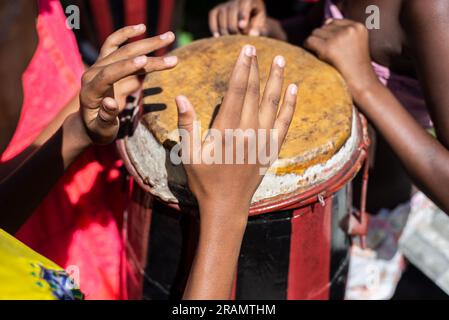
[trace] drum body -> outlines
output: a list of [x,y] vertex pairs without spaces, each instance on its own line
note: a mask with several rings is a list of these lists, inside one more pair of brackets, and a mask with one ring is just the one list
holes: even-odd
[[[233,291],[233,298],[238,300],[259,299],[343,299],[349,262],[348,252],[349,240],[346,234],[339,227],[339,221],[351,210],[350,186],[346,185],[336,193],[324,199],[324,206],[317,202],[302,207],[256,215],[250,217],[244,238],[238,263],[237,274]],[[129,221],[133,225],[132,230],[144,228],[150,234],[143,239],[148,239],[147,252],[142,251],[141,260],[135,262],[138,266],[136,275],[139,282],[132,297],[148,299],[176,299],[181,297],[193,257],[198,233],[196,216],[190,213],[182,212],[158,200],[152,199],[151,195],[137,187]],[[144,270],[144,276],[138,279],[142,270]],[[139,216],[145,223],[139,221]]]
[[[196,105],[202,107],[197,112],[205,123],[209,123],[217,103],[225,90],[224,78],[230,71],[230,63],[220,52],[226,49],[237,52],[240,44],[250,41],[256,46],[262,74],[268,74],[273,48],[280,50],[289,61],[295,61],[286,77],[291,82],[301,82],[300,104],[278,160],[270,168],[275,174],[265,176],[252,200],[248,224],[241,249],[233,292],[233,299],[344,299],[346,274],[348,270],[348,236],[340,227],[341,221],[352,214],[351,182],[364,163],[369,142],[366,121],[352,106],[346,86],[336,71],[300,49],[267,39],[227,37],[218,39],[201,41],[177,52],[181,62],[175,71],[153,75],[145,84],[150,97],[134,111],[127,113],[133,115],[129,131],[125,130],[124,138],[118,141],[118,149],[132,179],[132,195],[125,221],[127,246],[127,280],[129,298],[162,299],[180,298],[187,280],[197,243],[199,214],[186,185],[186,179],[182,167],[174,167],[168,160],[166,146],[176,143],[176,136],[170,133],[176,120],[176,109],[172,100],[180,78],[187,84]],[[206,97],[197,94],[198,85],[212,84]],[[210,69],[201,62],[207,59],[220,62],[216,69]]]
[[[238,264],[237,274],[233,291],[233,299],[344,299],[349,260],[349,237],[340,227],[341,221],[352,212],[351,181],[360,170],[365,159],[369,143],[366,121],[362,116],[357,114],[357,146],[344,166],[329,179],[306,190],[255,204],[250,208],[248,225],[244,238]],[[127,237],[128,279],[129,299],[167,299],[180,298],[188,276],[196,245],[198,232],[198,213],[194,207],[185,207],[162,201],[148,192],[148,187],[137,179],[132,182],[132,195],[125,220]],[[118,144],[119,151],[129,172],[134,177],[138,177],[126,151],[125,143],[122,139]]]

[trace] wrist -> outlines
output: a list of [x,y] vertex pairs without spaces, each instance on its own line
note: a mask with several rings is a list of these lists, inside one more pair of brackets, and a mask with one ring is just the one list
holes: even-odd
[[80,113],[76,112],[69,115],[66,119],[63,124],[63,131],[65,136],[69,137],[70,141],[73,141],[76,148],[83,150],[87,148],[93,144],[93,143],[87,132]]
[[372,98],[378,94],[379,90],[385,89],[382,83],[376,79],[376,81],[372,81],[362,86],[355,87],[354,89],[350,89],[355,103],[358,105],[362,106],[372,99]]
[[200,201],[200,224],[202,228],[218,230],[222,230],[226,232],[235,232],[239,233],[245,231],[248,219],[248,215],[250,204],[248,203],[225,203],[219,200],[215,201],[209,200],[211,201]]

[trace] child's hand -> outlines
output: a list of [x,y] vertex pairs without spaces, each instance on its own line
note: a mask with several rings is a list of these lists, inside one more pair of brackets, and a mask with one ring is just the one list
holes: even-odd
[[[181,134],[183,159],[188,159],[189,164],[183,161],[188,177],[189,187],[196,197],[200,205],[201,219],[227,222],[236,221],[246,221],[251,199],[264,176],[260,169],[271,165],[261,162],[260,154],[266,155],[273,153],[275,160],[286,135],[295,110],[297,93],[297,85],[291,84],[282,95],[283,79],[285,61],[283,57],[279,56],[274,59],[271,70],[262,99],[260,95],[260,85],[256,49],[252,46],[246,45],[242,50],[234,68],[229,84],[227,93],[212,126],[216,133],[209,132],[207,139],[202,143],[198,132],[193,129],[196,119],[195,110],[185,96],[179,96],[177,100],[180,132],[189,133],[187,138]],[[227,129],[232,129],[231,134],[244,130],[251,129],[242,140],[231,138],[231,143],[225,139]],[[258,134],[264,135],[270,133],[270,129],[274,129],[277,133],[275,144],[270,146],[274,142],[267,138],[265,142]],[[205,159],[212,156],[222,163],[206,163]],[[201,148],[194,148],[195,141],[200,141]],[[276,149],[274,153],[268,151],[273,145]],[[227,163],[225,155],[230,155]],[[279,111],[279,105],[282,100],[282,105]],[[209,214],[215,217],[204,217]]]
[[305,46],[316,53],[319,58],[333,65],[341,72],[347,83],[352,94],[355,96],[369,86],[374,83],[378,82],[371,65],[368,37],[368,31],[363,24],[347,20],[329,20],[324,26],[313,31],[312,35],[305,41]]
[[231,1],[221,4],[212,9],[209,14],[209,26],[212,33],[215,37],[231,34],[243,34],[255,36],[266,35],[268,34],[268,21],[264,2],[261,0],[231,0]]
[[[95,64],[85,72],[82,78],[82,86],[80,94],[80,111],[86,131],[93,143],[100,144],[109,144],[115,139],[119,129],[119,121],[118,116],[124,106],[119,94],[118,100],[114,91],[114,87],[118,82],[130,80],[127,84],[132,84],[131,76],[173,68],[177,63],[177,57],[147,57],[147,54],[171,44],[175,38],[174,34],[170,32],[160,36],[142,40],[120,47],[129,39],[143,34],[145,30],[145,25],[138,25],[123,28],[110,35],[103,45],[99,58]],[[126,91],[126,87],[119,91]]]

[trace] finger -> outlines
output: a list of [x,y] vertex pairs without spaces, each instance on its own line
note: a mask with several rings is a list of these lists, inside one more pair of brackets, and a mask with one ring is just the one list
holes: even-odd
[[99,122],[103,125],[111,124],[114,125],[116,124],[117,118],[120,112],[120,110],[118,102],[114,99],[110,97],[106,97],[101,102],[97,117]]
[[239,8],[238,21],[239,19],[238,25],[241,30],[245,30],[249,25],[250,18],[251,12],[253,8],[253,5],[251,0],[240,0],[239,3]]
[[166,57],[149,57],[147,63],[144,67],[144,74],[153,72],[166,70],[174,68],[178,63],[178,58],[175,56],[168,56]]
[[103,97],[104,93],[110,89],[116,82],[129,76],[143,74],[156,71],[160,71],[172,68],[177,64],[178,59],[174,56],[168,57],[152,57],[140,56],[135,58],[119,61],[104,67],[89,84],[89,91],[97,98]]
[[176,102],[178,110],[178,127],[180,134],[180,138],[183,144],[183,158],[191,159],[195,151],[197,155],[201,154],[199,150],[193,150],[194,142],[195,140],[199,141],[200,135],[200,131],[195,129],[196,115],[195,111],[189,100],[184,96],[176,96]]
[[[126,105],[126,101],[128,96],[136,92],[140,89],[142,85],[137,76],[130,76],[121,80],[114,84],[114,88],[115,98],[118,103],[120,107],[122,107]],[[117,91],[121,92],[118,96]]]
[[117,101],[109,97],[105,97],[101,102],[97,113],[95,110],[89,109],[85,109],[82,111],[93,114],[89,118],[93,120],[89,123],[90,133],[93,137],[97,144],[107,144],[111,142],[116,136],[118,132],[119,128],[119,121],[118,117],[120,110]]
[[99,60],[107,56],[118,49],[119,47],[131,38],[139,36],[145,33],[147,27],[143,24],[138,24],[140,25],[129,26],[122,28],[117,31],[113,33],[107,38],[102,47],[99,56]]
[[257,59],[257,56],[254,56],[251,62],[252,66],[251,67],[249,76],[248,81],[248,86],[241,117],[240,127],[245,129],[248,128],[256,128],[258,125],[258,116],[260,100],[260,84],[259,71]]
[[228,30],[230,34],[237,34],[239,33],[238,20],[238,6],[235,4],[237,3],[230,3],[228,9],[228,17],[227,15],[228,21]]
[[266,17],[264,13],[260,11],[257,15],[252,18],[250,22],[249,33],[250,36],[258,36],[263,35],[265,26],[266,24]]
[[145,39],[128,44],[120,48],[101,60],[101,65],[111,64],[118,61],[149,54],[149,53],[167,46],[172,43],[175,39],[175,35],[171,32],[167,32],[159,36],[154,37]]
[[315,29],[312,33],[312,35],[319,38],[324,40],[328,40],[328,39],[332,38],[332,32],[330,29],[318,28],[320,29]]
[[247,90],[248,82],[251,66],[251,61],[256,53],[256,49],[250,45],[245,45],[242,49],[233,70],[229,83],[227,92],[214,123],[214,127],[221,129],[236,128],[240,123],[241,113]]
[[271,68],[269,77],[266,84],[262,100],[259,116],[259,121],[262,128],[268,129],[272,128],[274,122],[276,118],[277,113],[281,97],[281,92],[283,84],[284,78],[285,61],[284,57],[280,56],[276,56],[273,61]]
[[218,16],[218,24],[220,35],[228,35],[229,33],[228,34],[227,15],[227,9],[226,7],[222,7],[219,11]]
[[286,90],[284,96],[284,100],[274,125],[274,128],[277,132],[278,138],[279,151],[286,136],[294,115],[297,101],[297,95],[298,89],[295,84],[290,84]]
[[305,48],[306,48],[314,52],[320,57],[322,56],[325,50],[326,46],[326,40],[323,39],[315,36],[309,36],[311,37],[307,38],[304,44]]
[[209,12],[209,27],[211,32],[214,37],[219,37],[220,33],[219,34],[218,23],[218,10],[219,9],[215,8]]

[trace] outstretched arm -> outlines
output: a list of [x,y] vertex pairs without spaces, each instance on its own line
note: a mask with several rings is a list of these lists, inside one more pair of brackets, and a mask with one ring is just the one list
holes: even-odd
[[[311,37],[307,39],[306,46],[317,53],[320,58],[334,65],[343,75],[346,80],[355,102],[360,109],[369,119],[392,147],[416,185],[443,210],[449,213],[449,151],[445,144],[434,138],[421,127],[411,116],[389,90],[379,82],[371,67],[368,43],[368,32],[363,24],[347,20],[330,21],[323,27],[314,31]],[[437,119],[439,123],[447,121],[449,119]],[[441,139],[442,142],[449,140]],[[433,84],[437,86],[442,84]]]
[[[279,135],[273,137],[280,149],[286,135],[295,110],[297,87],[293,84],[288,87],[285,94],[281,94],[285,62],[284,58],[279,56],[275,58],[263,97],[260,101],[258,64],[254,47],[247,45],[242,49],[232,74],[227,93],[212,126],[215,133],[209,135],[200,151],[192,149],[194,137],[198,134],[195,130],[195,112],[186,97],[177,97],[180,129],[189,134],[182,136],[182,154],[190,161],[195,154],[202,160],[200,164],[183,161],[187,173],[189,187],[198,200],[200,209],[200,232],[198,248],[184,295],[184,299],[229,299],[243,236],[247,222],[251,199],[263,177],[260,171],[262,166],[257,155],[266,153],[272,140],[261,141],[257,134],[264,131],[268,134],[272,128]],[[228,129],[249,130],[244,142],[237,139],[231,144],[226,144],[223,133]],[[203,160],[210,155],[210,146],[217,147],[221,148],[221,163],[206,164]],[[236,152],[244,149],[243,163],[225,164],[225,155],[232,154],[237,158]],[[256,152],[256,162],[251,164],[249,152]],[[236,146],[237,143],[245,143],[243,147]],[[284,101],[279,109],[278,101]],[[220,150],[213,149],[214,154]]]

